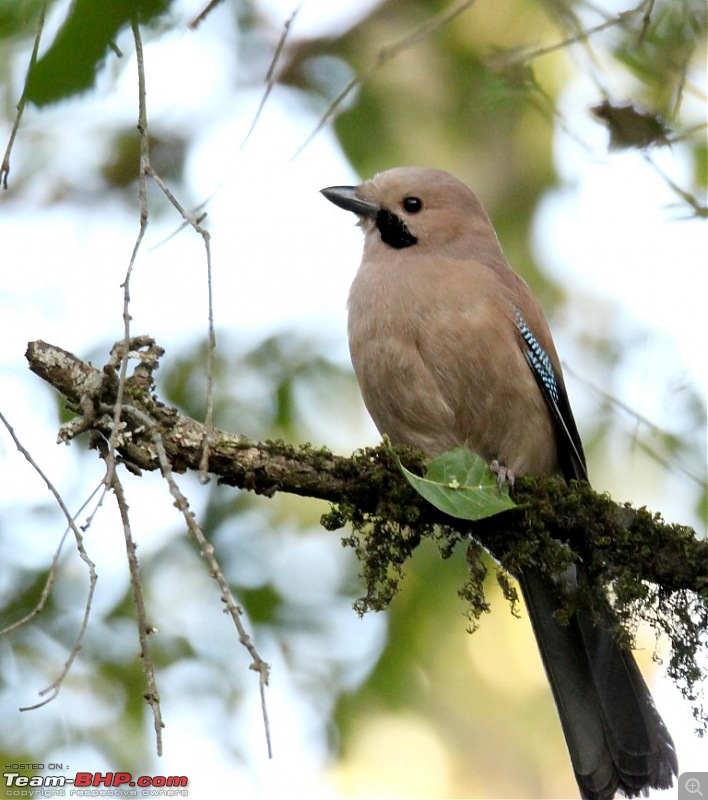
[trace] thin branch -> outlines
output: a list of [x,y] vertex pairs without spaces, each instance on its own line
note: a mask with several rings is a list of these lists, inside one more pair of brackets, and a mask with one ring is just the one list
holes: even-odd
[[[269,756],[272,751],[265,693],[271,667],[258,653],[241,620],[242,610],[235,601],[227,580],[214,554],[213,546],[209,543],[174,478],[170,459],[163,443],[162,430],[147,409],[123,402],[121,426],[117,433],[113,430],[114,408],[103,403],[101,396],[107,391],[111,397],[117,397],[120,386],[138,399],[152,384],[152,375],[163,352],[149,336],[131,338],[130,342],[119,341],[114,345],[108,362],[100,372],[76,360],[70,360],[63,365],[69,366],[78,394],[76,398],[82,414],[62,427],[59,436],[60,442],[68,442],[83,432],[93,431],[92,444],[108,460],[108,444],[114,439],[122,463],[134,472],[140,474],[140,465],[122,456],[125,447],[131,449],[135,434],[130,423],[137,423],[141,431],[140,438],[146,441],[152,458],[164,477],[190,532],[199,544],[202,557],[207,561],[210,575],[218,582],[226,612],[230,614],[239,635],[239,641],[253,658],[249,669],[259,672],[259,685],[266,740]],[[148,687],[145,697],[153,708],[158,754],[162,751],[161,731],[163,727],[152,661],[147,638],[153,627],[148,624],[126,503],[122,488],[114,471],[111,487],[116,495],[123,522],[143,661]],[[126,352],[140,361],[131,377],[123,382],[117,373]],[[202,462],[203,441],[206,435],[205,425],[198,423],[199,440],[194,442],[198,456],[198,469]],[[95,435],[105,425],[102,435]]]
[[206,409],[205,420],[205,433],[202,448],[202,457],[199,470],[201,483],[208,483],[209,455],[209,447],[213,431],[213,398],[216,340],[213,309],[213,290],[210,234],[181,204],[149,162],[146,166],[146,172],[165,195],[187,224],[191,226],[203,239],[206,255],[208,298],[208,328]]
[[[130,300],[129,283],[136,256],[147,227],[149,214],[146,181],[148,175],[188,225],[192,227],[202,238],[205,247],[207,271],[208,303],[207,389],[206,398],[205,435],[203,445],[202,464],[200,470],[200,480],[204,483],[208,482],[208,462],[210,437],[213,430],[213,406],[216,339],[213,309],[213,289],[210,234],[201,224],[203,217],[195,218],[186,210],[151,164],[149,149],[149,136],[146,100],[146,85],[142,42],[138,22],[134,18],[132,28],[135,43],[138,75],[139,115],[138,127],[141,145],[139,195],[141,212],[140,228],[124,283],[124,344],[120,369],[121,387],[125,377],[127,368],[130,315],[128,309]],[[115,431],[119,430],[121,393],[116,406]],[[112,476],[111,463],[109,459],[109,483]],[[112,452],[115,439],[115,432],[110,443]]]
[[268,755],[271,759],[273,755],[265,692],[270,673],[270,665],[259,654],[242,622],[243,609],[237,604],[223,571],[215,555],[213,546],[207,539],[193,512],[189,509],[189,502],[177,485],[160,434],[151,420],[143,415],[139,415],[151,429],[153,441],[160,465],[161,474],[166,479],[171,493],[175,500],[175,504],[182,514],[188,528],[200,547],[200,553],[209,566],[210,575],[217,581],[221,591],[221,598],[225,612],[230,615],[238,633],[239,641],[246,649],[252,658],[252,662],[249,668],[259,674],[259,691]]
[[[171,494],[175,501],[175,505],[181,513],[189,531],[194,537],[200,548],[200,553],[209,566],[209,573],[217,582],[221,591],[221,599],[237,630],[240,643],[246,648],[252,659],[250,669],[259,673],[259,687],[268,755],[272,759],[272,748],[265,693],[270,673],[270,666],[259,654],[241,620],[243,611],[236,601],[221,567],[215,555],[213,546],[206,537],[194,514],[189,507],[189,502],[177,485],[163,442],[161,432],[153,419],[141,410],[133,406],[124,405],[124,411],[140,422],[150,434],[161,473],[167,482]],[[137,558],[134,562],[135,569],[131,568],[131,576],[135,575],[134,590],[141,593],[137,604],[139,620],[145,618],[145,610],[141,592],[137,578]],[[129,556],[134,558],[134,544],[130,539]],[[157,698],[156,690],[152,686],[148,696]],[[146,648],[147,640],[141,637],[141,644]],[[144,630],[149,632],[149,626],[144,625]]]
[[507,54],[503,63],[510,65],[529,62],[561,50],[566,49],[575,44],[586,42],[596,34],[624,24],[643,10],[646,4],[646,0],[642,0],[636,7],[620,13],[590,28],[581,31],[554,44],[528,51],[511,54]]
[[646,0],[645,4],[646,6],[642,19],[642,25],[638,39],[638,44],[641,45],[646,37],[651,21],[655,3],[655,0]]
[[[162,754],[162,734],[163,724],[153,664],[147,637],[151,629],[147,622],[144,601],[126,501],[116,472],[117,450],[125,429],[123,418],[125,410],[124,399],[131,345],[141,340],[131,340],[130,285],[132,274],[149,222],[149,209],[147,195],[147,177],[152,179],[188,223],[200,233],[204,241],[207,257],[209,341],[207,408],[202,460],[202,474],[206,476],[208,465],[209,436],[213,428],[213,386],[215,335],[213,312],[210,242],[209,233],[188,215],[150,163],[148,119],[146,101],[146,84],[142,40],[138,23],[135,17],[131,24],[135,44],[138,79],[138,128],[140,139],[139,187],[140,225],[123,283],[123,340],[113,350],[107,369],[115,376],[115,401],[110,410],[112,420],[111,429],[100,449],[106,462],[105,487],[111,487],[116,497],[123,524],[144,671],[148,685],[145,697],[152,709],[158,755]],[[93,376],[94,386],[83,385],[85,390],[79,401],[84,411],[83,424],[73,426],[77,433],[81,427],[88,430],[96,412],[91,404],[92,392],[104,383],[105,376]],[[60,678],[65,676],[78,650],[76,646]],[[81,632],[82,638],[88,619],[86,614]]]
[[344,101],[355,88],[369,79],[371,75],[404,52],[417,44],[437,31],[473,6],[477,0],[465,0],[463,2],[449,10],[441,13],[429,20],[411,33],[391,44],[383,46],[377,53],[372,64],[362,73],[354,77],[343,89],[330,104],[312,131],[291,157],[291,162],[303,151],[330,120]]
[[694,196],[677,185],[656,163],[647,153],[643,153],[646,163],[649,163],[665,182],[670,189],[676,194],[688,205],[692,208],[696,216],[700,218],[708,219],[708,205],[703,204]]
[[213,284],[210,240],[208,232],[204,229],[203,235],[206,254],[208,301],[208,342],[207,347],[206,398],[205,429],[206,433],[203,444],[202,458],[200,462],[199,479],[202,484],[206,484],[209,480],[209,458],[210,444],[214,430],[213,418],[214,404],[214,387],[216,340],[213,304]]
[[33,48],[22,94],[17,106],[17,111],[3,159],[0,165],[0,186],[7,191],[8,187],[8,178],[10,171],[10,162],[11,154],[19,127],[24,111],[26,103],[26,93],[29,76],[36,62],[39,47],[44,26],[48,2],[45,2],[40,8],[38,21]]
[[194,18],[187,24],[190,29],[196,29],[201,23],[223,0],[210,0],[206,7]]
[[285,22],[269,66],[265,79],[265,89],[251,124],[245,136],[240,145],[239,150],[243,150],[258,122],[267,101],[275,84],[275,69],[279,61],[292,25],[303,4],[301,2],[293,11],[290,16]]
[[[88,555],[84,547],[82,534],[58,491],[45,473],[22,444],[4,415],[0,414],[0,419],[8,431],[16,447],[43,480],[65,517],[69,528],[73,532],[80,557],[87,566],[89,574],[89,586],[81,624],[68,657],[61,672],[51,684],[40,692],[40,696],[46,696],[42,702],[25,707],[21,707],[20,711],[34,710],[52,701],[59,693],[64,680],[82,647],[90,616],[97,579],[95,565]],[[0,635],[7,633],[26,623],[43,609],[55,578],[56,565],[66,536],[65,532],[53,557],[49,575],[38,604],[32,612],[22,619],[0,631]]]
[[703,122],[692,126],[668,138],[669,144],[677,143],[688,139],[700,132],[708,130],[708,123]]
[[146,677],[148,687],[143,696],[150,706],[153,714],[157,754],[161,757],[163,750],[162,730],[164,728],[151,648],[148,637],[155,632],[155,628],[148,623],[135,542],[132,535],[127,501],[119,477],[114,473],[111,487],[115,495],[122,522],[132,588],[140,646],[140,655],[143,665],[143,672]]
[[149,221],[149,210],[147,201],[146,166],[149,161],[149,146],[148,141],[144,60],[141,38],[137,19],[133,18],[131,24],[136,50],[136,58],[138,77],[138,102],[139,106],[138,127],[140,138],[139,189],[140,217],[139,229],[122,286],[123,290],[123,347],[120,352],[119,379],[113,418],[113,427],[109,440],[106,460],[107,472],[105,479],[106,486],[112,486],[115,472],[115,451],[117,439],[121,426],[122,403],[130,350],[130,284],[132,273]]
[[[635,420],[637,424],[645,427],[659,437],[668,438],[670,434],[647,417],[639,413],[615,396],[583,376],[571,365],[563,362],[563,370],[583,385],[616,408],[621,410]],[[640,446],[658,462],[667,467],[680,470],[685,476],[701,488],[705,485],[705,478],[697,474],[686,465],[672,456],[670,463],[644,443],[639,442]]]

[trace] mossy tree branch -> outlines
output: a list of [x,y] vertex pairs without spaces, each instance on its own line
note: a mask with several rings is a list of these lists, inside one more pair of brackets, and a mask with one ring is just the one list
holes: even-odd
[[[349,522],[355,531],[349,540],[363,563],[368,596],[359,603],[360,610],[384,607],[396,591],[403,564],[424,536],[436,538],[445,556],[463,539],[469,546],[470,582],[460,593],[470,602],[471,618],[485,610],[477,544],[470,544],[470,536],[488,550],[511,574],[530,564],[551,574],[574,560],[581,560],[593,586],[612,585],[620,621],[638,615],[669,634],[674,650],[669,668],[688,696],[695,699],[694,688],[702,675],[696,665],[696,651],[707,646],[705,630],[708,626],[708,541],[699,540],[691,528],[665,523],[658,514],[620,504],[582,484],[567,485],[554,479],[526,477],[516,484],[514,498],[521,508],[474,523],[451,519],[424,501],[403,478],[391,448],[386,445],[359,451],[348,458],[306,445],[296,446],[277,441],[256,442],[237,434],[213,430],[209,437],[209,471],[222,483],[268,496],[282,491],[332,502],[334,508],[322,518],[326,528],[337,529]],[[120,461],[133,471],[161,469],[154,442],[157,431],[174,472],[201,469],[206,426],[161,403],[154,394],[153,373],[163,352],[151,338],[141,336],[131,340],[131,353],[138,362],[124,387],[120,434],[115,439]],[[77,416],[59,430],[60,441],[67,441],[88,430],[94,445],[111,437],[118,383],[116,368],[124,343],[116,343],[111,360],[101,371],[59,347],[38,340],[27,345],[30,369],[61,393]],[[396,450],[408,469],[422,471],[423,457],[409,451]]]
[[[573,548],[590,549],[610,568],[627,570],[670,591],[687,589],[708,597],[708,542],[697,539],[692,528],[664,523],[659,515],[616,503],[585,485],[568,486],[552,479],[525,478],[515,487],[514,498],[524,512],[511,512],[474,523],[459,523],[463,533],[473,533],[502,563],[529,537],[530,527],[568,540]],[[209,471],[223,483],[270,497],[279,491],[325,500],[346,507],[355,507],[360,514],[375,514],[401,526],[451,524],[451,519],[429,505],[404,481],[388,446],[365,449],[348,458],[306,445],[294,446],[278,441],[257,442],[240,435],[216,430],[211,438]],[[121,459],[135,469],[158,470],[159,466],[152,435],[146,430],[144,417],[151,419],[160,433],[174,471],[198,470],[206,431],[202,424],[161,403],[153,394],[152,373],[162,352],[150,339],[138,338],[133,341],[140,364],[128,379],[123,424],[118,449]],[[64,442],[87,430],[108,438],[113,420],[108,413],[116,399],[117,375],[107,366],[102,372],[59,347],[40,341],[30,343],[26,354],[31,370],[60,392],[79,416],[59,432]],[[407,467],[421,469],[424,461],[414,453],[398,450]]]

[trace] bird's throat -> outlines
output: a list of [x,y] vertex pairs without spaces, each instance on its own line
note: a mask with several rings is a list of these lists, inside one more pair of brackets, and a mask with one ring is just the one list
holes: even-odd
[[385,208],[381,208],[376,215],[376,226],[380,233],[382,241],[388,245],[396,249],[402,249],[416,244],[418,240],[409,230],[404,221],[394,213]]

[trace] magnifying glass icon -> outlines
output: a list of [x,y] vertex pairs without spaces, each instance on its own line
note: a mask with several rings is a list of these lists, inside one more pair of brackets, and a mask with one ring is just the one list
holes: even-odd
[[685,783],[685,788],[688,793],[692,794],[696,794],[703,797],[701,790],[701,785],[699,780],[695,778],[688,778]]

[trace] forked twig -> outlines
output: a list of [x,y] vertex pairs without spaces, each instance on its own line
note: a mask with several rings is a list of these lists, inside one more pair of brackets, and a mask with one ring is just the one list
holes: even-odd
[[505,63],[510,64],[526,63],[567,48],[575,44],[587,42],[590,38],[599,33],[626,23],[630,19],[643,11],[646,5],[646,0],[642,0],[636,7],[619,13],[590,28],[582,30],[551,45],[524,52],[524,51],[507,56]]
[[69,529],[73,532],[80,557],[87,566],[89,574],[89,586],[82,619],[77,635],[68,657],[60,673],[54,681],[39,693],[46,699],[30,706],[21,707],[20,712],[36,709],[52,701],[59,693],[62,684],[74,661],[82,647],[90,616],[97,579],[95,564],[88,555],[83,542],[83,536],[56,487],[22,444],[4,415],[0,411],[0,419],[8,431],[16,447],[43,480],[67,520],[68,528],[62,538],[53,558],[49,574],[39,601],[33,610],[23,618],[8,626],[0,632],[1,635],[16,629],[41,612],[45,605],[55,579],[58,559]]
[[[175,500],[175,504],[182,514],[189,531],[194,537],[200,548],[200,553],[207,563],[212,577],[216,580],[221,591],[221,600],[224,605],[224,611],[229,614],[237,630],[240,643],[246,648],[252,660],[249,668],[259,674],[259,688],[263,721],[269,759],[273,756],[265,692],[270,673],[270,665],[259,654],[243,624],[241,618],[243,611],[234,598],[226,578],[214,553],[214,547],[207,539],[193,512],[189,509],[189,502],[179,488],[174,478],[163,442],[153,423],[152,428],[152,438],[160,464],[161,473],[167,482],[171,493]],[[142,416],[145,423],[151,422],[148,417]]]
[[[110,365],[119,374],[116,402],[112,408],[113,424],[105,455],[108,467],[105,483],[115,492],[122,518],[136,610],[144,669],[148,682],[148,690],[145,696],[153,710],[158,752],[162,750],[162,720],[159,699],[147,636],[152,629],[148,623],[125,496],[115,471],[117,446],[122,432],[121,419],[125,413],[139,413],[124,403],[124,392],[131,349],[142,346],[142,341],[132,339],[130,333],[130,279],[149,221],[149,209],[147,199],[147,178],[151,179],[181,216],[203,239],[207,265],[209,341],[207,371],[207,410],[204,424],[205,429],[200,466],[200,481],[208,481],[210,439],[213,434],[213,400],[214,358],[216,343],[213,306],[210,234],[201,224],[203,217],[195,218],[186,210],[152,165],[150,159],[145,70],[141,35],[137,21],[133,19],[132,28],[136,49],[139,102],[138,127],[141,145],[139,180],[140,226],[123,285],[124,293],[123,307],[124,335],[122,347],[114,349]],[[159,433],[153,436],[162,472],[176,503],[221,589],[222,599],[236,626],[240,641],[248,650],[252,658],[251,668],[259,672],[261,701],[269,755],[272,754],[269,726],[265,698],[265,687],[268,681],[269,665],[260,657],[240,619],[242,611],[236,602],[210,545],[189,508],[189,503],[176,484]],[[144,423],[154,430],[154,424],[145,416]]]
[[236,601],[221,567],[214,553],[214,547],[208,540],[189,506],[189,502],[176,482],[162,438],[154,420],[148,416],[138,408],[124,404],[123,411],[130,415],[149,431],[162,474],[175,501],[175,505],[181,513],[189,531],[194,537],[200,548],[200,553],[208,565],[210,574],[217,582],[221,591],[221,600],[224,605],[224,611],[230,615],[238,633],[239,641],[246,649],[251,657],[252,662],[249,668],[259,673],[259,687],[266,740],[269,757],[273,756],[265,693],[269,678],[270,666],[259,654],[241,619],[243,611]]
[[[124,382],[127,369],[128,348],[127,344],[130,338],[128,305],[129,301],[129,277],[148,222],[149,212],[147,201],[146,179],[149,176],[180,215],[186,224],[190,226],[203,238],[206,256],[208,297],[208,331],[206,405],[205,423],[206,435],[203,443],[202,464],[200,471],[200,481],[204,483],[208,482],[208,469],[210,441],[213,433],[213,397],[216,339],[213,309],[213,289],[210,234],[201,224],[203,216],[196,218],[185,209],[154,168],[150,160],[147,110],[146,105],[146,85],[142,42],[138,22],[133,19],[132,28],[136,47],[139,87],[139,118],[138,127],[141,142],[140,183],[139,193],[141,212],[141,223],[139,233],[126,277],[124,301],[125,346],[121,366],[120,381]],[[120,405],[116,406],[116,423],[120,418]],[[112,451],[116,442],[111,442]],[[118,399],[122,401],[122,394]]]

